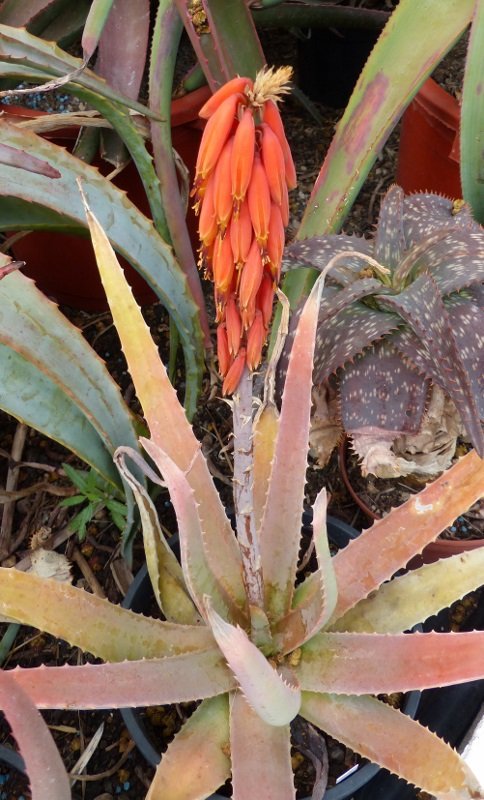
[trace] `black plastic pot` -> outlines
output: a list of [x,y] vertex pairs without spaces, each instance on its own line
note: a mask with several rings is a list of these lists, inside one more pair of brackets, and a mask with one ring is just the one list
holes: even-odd
[[0,745],[0,762],[5,765],[11,768],[20,773],[25,774],[25,764],[22,758],[16,751],[9,747],[4,745]]
[[346,106],[361,71],[379,35],[379,30],[359,28],[351,28],[336,30],[332,28],[322,29],[312,28],[300,36],[298,43],[298,85],[307,96],[331,108],[342,108]]
[[[382,769],[376,764],[367,763],[361,766],[334,786],[327,790],[324,796],[324,800],[347,800],[376,776]],[[160,760],[160,754],[151,741],[145,727],[140,713],[135,708],[121,709],[121,713],[127,728],[137,747],[145,758],[152,766],[156,766]],[[141,614],[148,608],[153,596],[151,585],[146,565],[138,573],[121,605]],[[350,540],[358,536],[358,531],[345,523],[332,517],[327,517],[328,535],[331,542],[339,548],[345,547]],[[420,692],[411,692],[406,697],[403,709],[404,713],[414,717],[419,703]],[[311,522],[311,514],[305,514],[303,521],[303,534]],[[216,794],[211,796],[210,800],[227,800]],[[173,546],[176,552],[177,541]]]

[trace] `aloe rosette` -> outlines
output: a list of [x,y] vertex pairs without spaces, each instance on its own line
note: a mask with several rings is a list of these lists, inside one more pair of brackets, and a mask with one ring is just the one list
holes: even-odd
[[484,455],[484,437],[480,420],[484,417],[483,353],[484,317],[482,302],[482,282],[484,275],[484,230],[472,217],[466,204],[433,194],[416,194],[405,197],[400,187],[392,186],[383,198],[378,223],[372,239],[338,234],[311,237],[288,245],[285,256],[285,267],[312,266],[321,271],[333,258],[326,291],[320,307],[315,356],[314,381],[317,385],[329,382],[339,395],[339,424],[351,436],[355,450],[364,460],[363,466],[370,472],[369,454],[375,441],[391,444],[399,435],[417,433],[421,426],[430,384],[437,384],[454,403],[469,437],[480,455]]
[[274,291],[279,279],[285,238],[284,231],[289,219],[288,190],[296,187],[296,173],[277,104],[283,94],[288,91],[287,82],[291,74],[291,68],[260,70],[254,81],[246,77],[237,77],[222,86],[201,109],[200,116],[207,120],[197,160],[194,193],[196,198],[195,208],[199,214],[199,234],[201,242],[200,265],[204,268],[205,276],[213,279],[218,322],[217,341],[219,369],[224,380],[222,393],[231,395],[238,385],[246,365],[253,371],[259,365],[272,314]]
[[[256,422],[257,437],[265,435],[266,447],[255,446],[252,468],[259,478],[252,499],[260,559],[254,576],[242,531],[234,535],[198,443],[108,241],[93,214],[87,214],[105,290],[152,438],[140,440],[161,478],[130,448],[118,448],[115,461],[131,485],[139,503],[149,571],[164,620],[147,619],[76,588],[10,569],[0,569],[0,612],[12,619],[43,629],[104,659],[108,664],[11,670],[7,674],[27,708],[109,708],[201,700],[162,757],[147,797],[174,800],[208,797],[231,776],[234,798],[295,799],[290,753],[290,723],[297,714],[362,754],[443,800],[481,798],[475,778],[457,754],[433,734],[373,695],[473,680],[483,677],[484,632],[412,634],[403,632],[480,584],[484,562],[484,549],[433,564],[388,582],[392,575],[483,493],[484,464],[471,452],[444,475],[330,558],[325,528],[326,496],[324,489],[314,503],[314,541],[319,567],[299,583],[296,579],[300,542],[311,406],[311,375],[323,278],[315,286],[301,314],[292,349],[280,415],[273,415],[269,397]],[[153,503],[128,466],[130,459],[169,489],[178,519],[182,564],[174,558],[161,531]],[[39,787],[38,734],[23,724],[19,737],[34,785]],[[49,800],[67,798],[65,784],[57,777],[49,786]],[[15,730],[17,720],[9,703],[1,702]],[[293,470],[287,470],[287,452],[294,453]],[[263,588],[259,600],[251,580]],[[34,800],[46,797],[39,788]]]

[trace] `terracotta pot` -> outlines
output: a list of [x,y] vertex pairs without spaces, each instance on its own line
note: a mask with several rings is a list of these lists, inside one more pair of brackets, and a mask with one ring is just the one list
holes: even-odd
[[408,107],[402,118],[399,153],[396,179],[406,193],[421,191],[431,191],[446,195],[451,198],[462,198],[460,175],[459,134],[460,120],[460,111],[458,101],[432,79],[428,79]]
[[[424,564],[433,563],[441,559],[464,552],[475,549],[484,545],[484,539],[449,539],[439,538],[434,542],[432,542],[426,546],[421,554],[414,557],[407,565],[407,569],[416,569]],[[346,464],[347,460],[347,440],[343,439],[339,446],[338,456],[339,458],[339,466],[343,481],[351,497],[367,517],[373,521],[380,519],[380,516],[370,509],[355,490],[350,480]]]
[[[99,276],[90,239],[79,236],[48,231],[35,231],[20,239],[11,249],[15,258],[27,262],[23,272],[35,280],[40,289],[59,303],[89,311],[102,311],[108,308],[106,297]],[[198,110],[211,93],[207,86],[172,102],[172,138],[173,146],[185,163],[192,179],[203,123],[198,117]],[[112,181],[116,186],[126,191],[130,200],[146,215],[150,216],[149,206],[142,183],[135,166],[132,162]],[[120,262],[140,304],[154,303],[158,299],[141,276],[120,256]],[[71,149],[78,135],[78,129],[66,128],[48,136],[55,143]],[[5,115],[33,117],[46,113],[15,106],[5,106]],[[193,210],[189,208],[187,222],[193,246],[197,248],[196,219]],[[97,158],[93,163],[105,176],[112,170],[112,165]]]

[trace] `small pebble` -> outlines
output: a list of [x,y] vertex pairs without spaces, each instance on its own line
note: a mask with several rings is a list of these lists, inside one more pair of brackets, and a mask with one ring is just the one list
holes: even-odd
[[453,533],[457,532],[456,531],[456,526],[454,525],[450,527],[450,531]]

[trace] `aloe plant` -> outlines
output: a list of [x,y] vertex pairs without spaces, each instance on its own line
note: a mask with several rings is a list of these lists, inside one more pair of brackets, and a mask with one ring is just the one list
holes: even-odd
[[374,462],[373,449],[376,443],[389,448],[398,435],[419,433],[431,383],[438,384],[454,402],[469,436],[480,455],[484,456],[484,438],[480,421],[484,416],[482,376],[483,372],[481,339],[483,322],[480,294],[484,271],[484,231],[472,218],[467,206],[433,194],[417,194],[405,197],[400,187],[393,186],[383,198],[378,222],[372,240],[341,234],[314,237],[289,245],[286,251],[288,269],[302,264],[322,269],[333,259],[326,299],[321,304],[315,360],[314,380],[317,385],[330,383],[337,393],[341,427],[352,439],[354,448],[363,460],[363,471],[379,473],[389,465]]
[[[268,380],[265,401],[254,420],[248,371],[234,396],[236,473],[234,486],[238,538],[234,535],[196,439],[105,234],[91,211],[87,212],[103,282],[151,436],[140,441],[160,477],[130,448],[118,448],[115,462],[134,490],[140,508],[149,569],[155,594],[166,621],[144,618],[75,588],[11,569],[0,569],[0,611],[9,618],[48,631],[104,659],[108,664],[14,670],[5,674],[26,709],[120,707],[202,700],[163,755],[147,797],[206,798],[231,776],[234,798],[295,798],[290,755],[290,722],[297,714],[357,751],[440,798],[474,798],[482,796],[473,775],[455,752],[426,729],[372,695],[472,680],[484,676],[482,661],[484,632],[415,634],[403,632],[477,586],[482,579],[483,549],[433,564],[388,582],[392,575],[482,493],[484,464],[471,452],[436,481],[331,558],[325,531],[326,493],[322,489],[313,508],[314,541],[318,562],[316,570],[299,584],[295,583],[300,544],[311,403],[311,375],[324,275],[314,287],[300,317],[289,362],[280,415],[272,401]],[[130,461],[169,489],[178,520],[181,549],[181,566],[170,551],[147,493],[133,475]],[[35,788],[39,780],[39,736],[23,727],[18,733]],[[69,796],[58,773],[49,788],[49,797],[59,800]],[[19,723],[10,703],[1,703],[15,732]],[[254,451],[247,464],[247,444],[254,436]],[[293,469],[286,469],[290,451]],[[253,488],[252,471],[259,477]]]

